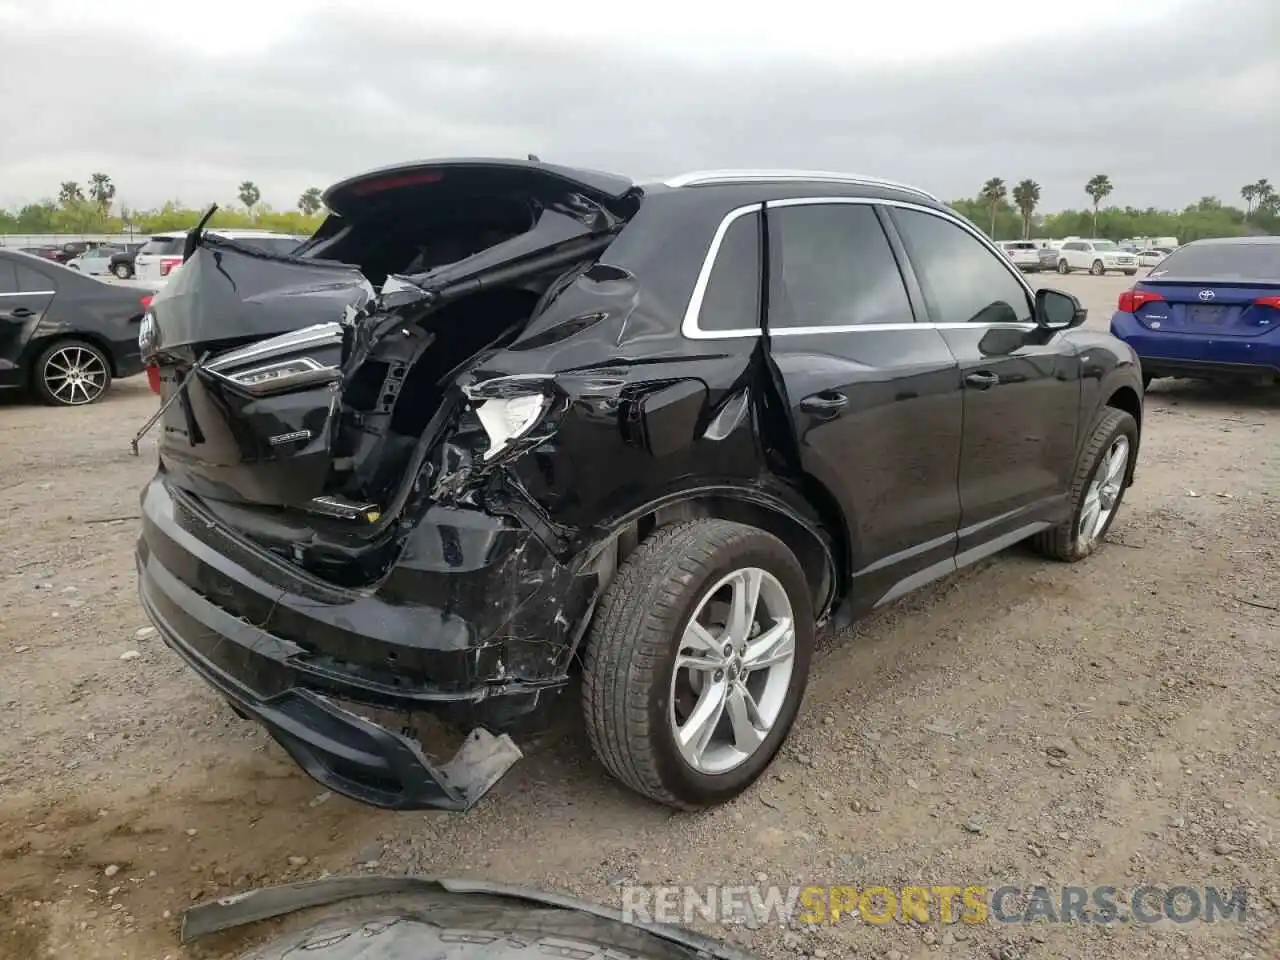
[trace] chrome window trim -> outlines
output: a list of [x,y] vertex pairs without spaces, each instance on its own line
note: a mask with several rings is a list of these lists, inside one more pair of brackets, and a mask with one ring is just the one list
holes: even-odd
[[[747,214],[776,207],[837,204],[842,205],[880,205],[911,210],[929,214],[952,223],[973,236],[995,257],[1026,293],[1031,303],[1035,303],[1035,292],[1017,268],[993,242],[974,227],[955,215],[930,207],[905,201],[866,197],[834,197],[814,196],[763,201],[731,210],[721,221],[705,256],[681,325],[681,332],[688,339],[709,340],[755,338],[762,334],[758,327],[711,331],[701,330],[698,320],[709,279],[725,234],[735,220]],[[950,323],[916,322],[897,324],[855,324],[783,328],[770,333],[771,337],[805,335],[820,333],[847,333],[868,330],[928,330],[969,329],[977,327],[999,327],[1031,330],[1038,326],[1032,322]]]
[[32,296],[51,295],[55,295],[57,290],[52,290],[29,291],[0,292],[0,297]]
[[790,169],[717,169],[687,172],[662,181],[663,185],[673,188],[701,185],[743,183],[776,182],[796,182],[807,183],[818,182],[854,184],[864,186],[879,186],[906,191],[935,202],[940,202],[937,197],[915,186],[887,179],[853,173],[833,171]]
[[751,204],[738,207],[728,212],[720,222],[705,255],[681,324],[681,332],[686,338],[697,340],[736,339],[748,336],[753,337],[761,335],[759,327],[734,329],[719,331],[706,331],[699,327],[698,320],[704,297],[720,248],[729,229],[738,219],[751,214],[762,213],[765,205],[761,200]]

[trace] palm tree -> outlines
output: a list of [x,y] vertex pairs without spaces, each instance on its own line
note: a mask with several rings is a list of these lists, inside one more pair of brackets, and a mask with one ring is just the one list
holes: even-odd
[[261,200],[261,194],[259,188],[251,181],[246,180],[239,185],[238,190],[238,198],[248,211],[252,218],[254,206]]
[[59,197],[59,202],[66,207],[84,201],[84,195],[78,183],[74,181],[65,181],[60,184]]
[[1090,179],[1085,186],[1085,191],[1093,201],[1093,235],[1097,235],[1097,219],[1099,205],[1104,198],[1111,194],[1113,186],[1107,174],[1097,174]]
[[1256,200],[1258,196],[1257,184],[1250,183],[1243,186],[1240,190],[1240,194],[1246,203],[1245,220],[1252,214],[1254,200]]
[[1272,186],[1266,178],[1262,178],[1253,185],[1256,195],[1257,206],[1259,210],[1266,210],[1274,212],[1277,206],[1280,206],[1280,200]]
[[104,173],[93,173],[90,178],[89,193],[91,199],[97,204],[105,218],[116,193],[116,187],[111,181],[110,176]]
[[989,179],[983,186],[978,198],[988,210],[991,218],[990,236],[995,239],[995,232],[996,218],[1000,205],[1004,203],[1007,195],[1007,188],[1005,182],[999,177]]
[[1024,179],[1013,188],[1013,199],[1019,210],[1023,221],[1023,240],[1028,239],[1033,215],[1041,195],[1041,186],[1032,179]]
[[298,203],[299,208],[306,216],[314,216],[322,209],[323,205],[320,188],[310,187],[300,197]]

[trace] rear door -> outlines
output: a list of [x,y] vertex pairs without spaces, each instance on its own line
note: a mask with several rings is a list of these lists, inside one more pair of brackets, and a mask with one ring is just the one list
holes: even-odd
[[877,206],[868,200],[788,199],[767,204],[770,286],[767,325],[771,354],[786,390],[805,471],[818,479],[837,499],[848,530],[853,595],[868,605],[900,594],[915,585],[954,568],[955,535],[960,509],[956,475],[960,454],[962,403],[956,362],[939,332],[916,321],[917,304],[900,269]]
[[964,395],[964,436],[959,478],[962,517],[958,546],[962,563],[967,552],[1029,536],[1028,526],[1059,517],[1074,471],[1081,391],[1081,360],[1070,339],[1060,333],[1048,335],[1035,324],[1033,294],[1018,272],[1002,259],[977,230],[940,212],[894,208],[891,215],[923,291],[930,315],[958,362]]
[[22,364],[23,351],[56,294],[56,283],[42,273],[17,260],[0,255],[0,386],[20,386],[24,384]]

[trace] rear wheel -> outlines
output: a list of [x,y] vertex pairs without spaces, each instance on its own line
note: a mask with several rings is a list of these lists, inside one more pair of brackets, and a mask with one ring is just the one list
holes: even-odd
[[811,594],[800,564],[784,543],[761,529],[709,518],[659,528],[631,554],[608,589],[593,622],[584,658],[584,714],[593,749],[609,773],[632,789],[662,803],[682,809],[697,809],[724,802],[743,792],[767,767],[791,728],[806,686],[814,632]]
[[124,263],[120,263],[111,268],[113,273],[118,279],[129,279],[132,274],[132,270],[128,264]]
[[1144,391],[1148,388],[1153,379],[1153,375],[1143,373],[1142,380]]
[[1099,260],[1095,260],[1092,265],[1090,271],[1093,276],[1104,276],[1105,270],[1103,263]]
[[61,340],[50,345],[40,354],[33,369],[33,388],[43,402],[54,405],[84,405],[95,402],[104,395],[111,382],[111,370],[107,357],[97,346],[80,340]]
[[1072,514],[1068,520],[1035,536],[1032,541],[1037,550],[1050,558],[1068,562],[1076,562],[1092,554],[1102,542],[1118,511],[1130,476],[1138,439],[1137,424],[1131,414],[1108,406],[1099,418],[1082,452],[1071,489]]
[[1061,275],[1065,275],[1071,273],[1071,268],[1065,259],[1059,259],[1057,266],[1057,272]]
[[1124,272],[1126,276],[1132,276],[1136,275],[1137,270],[1126,270]]

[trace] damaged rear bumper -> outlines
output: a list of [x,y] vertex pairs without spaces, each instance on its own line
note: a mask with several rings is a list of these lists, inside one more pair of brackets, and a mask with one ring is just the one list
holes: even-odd
[[[396,809],[467,809],[494,784],[522,755],[510,739],[477,726],[448,763],[434,762],[415,739],[371,717],[432,713],[463,729],[478,720],[497,727],[526,716],[564,685],[576,635],[562,605],[574,594],[575,578],[542,552],[533,535],[482,515],[471,529],[421,523],[414,534],[449,546],[442,554],[411,542],[401,565],[376,593],[339,591],[298,572],[214,524],[188,498],[170,489],[161,475],[142,493],[143,528],[136,553],[141,603],[167,644],[244,715],[260,722],[305,771],[329,789],[373,806]],[[431,569],[443,561],[454,574]],[[468,605],[469,620],[453,612]]]

